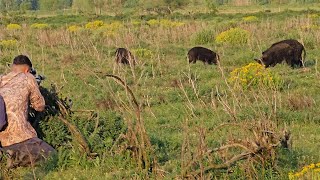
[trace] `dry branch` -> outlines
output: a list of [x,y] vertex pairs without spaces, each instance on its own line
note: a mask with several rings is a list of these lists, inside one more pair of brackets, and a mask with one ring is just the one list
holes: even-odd
[[[286,131],[274,131],[276,130],[273,126],[273,124],[267,121],[265,121],[246,124],[246,128],[243,124],[229,123],[223,124],[217,127],[223,127],[227,124],[234,126],[245,127],[244,129],[251,132],[254,135],[243,139],[234,140],[234,139],[228,141],[228,143],[220,147],[213,149],[200,153],[194,152],[190,162],[183,167],[182,177],[189,178],[191,177],[196,178],[201,177],[210,171],[217,170],[228,169],[240,162],[244,160],[247,160],[253,163],[263,165],[268,163],[265,162],[271,162],[273,165],[275,158],[276,150],[278,147],[287,148],[289,147],[290,136],[290,132]],[[212,163],[212,160],[207,160],[217,157],[213,155],[218,155],[219,159],[227,159],[220,164]],[[208,161],[211,165],[206,166],[208,167],[201,168],[201,164],[204,161]],[[230,149],[241,149],[241,153],[237,154],[236,151]],[[219,155],[220,153],[225,156],[220,157]]]
[[[229,168],[237,162],[241,160],[246,159],[254,155],[254,153],[249,153],[245,152],[235,156],[229,160],[222,164],[211,165],[205,168],[204,171],[205,172],[207,172],[211,170],[218,169],[227,169]],[[199,175],[202,171],[203,170],[198,170],[194,172],[189,174],[189,176],[193,176],[194,177]]]

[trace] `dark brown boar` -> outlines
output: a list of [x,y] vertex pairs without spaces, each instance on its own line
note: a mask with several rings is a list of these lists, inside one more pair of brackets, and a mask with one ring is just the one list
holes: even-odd
[[[290,39],[286,40],[280,41],[271,45],[272,46],[262,53],[262,57],[259,59],[254,59],[257,61],[265,65],[265,67],[275,66],[276,64],[281,63],[284,61],[293,68],[297,66],[300,67],[304,66],[304,61],[306,54],[305,48],[304,47],[301,43],[296,40]],[[302,57],[302,53],[304,53],[304,57]]]
[[117,64],[128,64],[135,65],[136,63],[135,57],[134,57],[130,51],[125,48],[117,48],[116,52],[115,53],[115,60]]
[[196,63],[197,60],[199,60],[203,61],[204,64],[217,64],[219,61],[219,57],[216,53],[209,49],[202,47],[194,47],[188,51],[188,55],[189,63]]

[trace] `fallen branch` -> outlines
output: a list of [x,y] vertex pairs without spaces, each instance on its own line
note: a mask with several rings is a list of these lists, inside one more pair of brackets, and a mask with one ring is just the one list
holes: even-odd
[[211,165],[205,168],[203,169],[205,170],[198,170],[194,172],[189,174],[188,176],[192,176],[193,177],[197,176],[203,172],[205,173],[211,170],[222,169],[227,169],[229,168],[237,162],[241,160],[246,159],[252,156],[254,156],[254,153],[249,153],[245,152],[235,156],[226,162],[222,164],[217,164]]

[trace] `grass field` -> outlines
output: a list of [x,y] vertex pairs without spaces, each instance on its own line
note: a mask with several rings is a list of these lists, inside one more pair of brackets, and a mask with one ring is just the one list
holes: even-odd
[[[70,97],[73,101],[73,114],[68,120],[76,125],[85,137],[92,153],[98,153],[96,157],[88,157],[79,150],[73,136],[57,117],[49,117],[41,122],[43,138],[58,150],[58,156],[41,166],[33,168],[20,168],[13,170],[2,170],[2,178],[41,179],[142,179],[148,178],[171,179],[193,178],[214,179],[288,179],[291,172],[298,173],[306,166],[320,162],[320,147],[319,80],[320,13],[315,5],[313,10],[290,11],[287,5],[279,8],[285,11],[277,12],[273,6],[271,13],[262,8],[256,12],[257,7],[251,7],[239,14],[240,7],[223,7],[220,14],[201,13],[183,14],[176,13],[163,18],[155,15],[146,16],[142,19],[138,16],[120,18],[108,16],[56,16],[39,18],[29,17],[5,18],[0,28],[1,68],[2,72],[7,71],[6,64],[11,62],[14,56],[22,53],[30,56],[37,70],[47,78],[42,85],[48,88],[54,83],[62,97]],[[284,64],[268,69],[266,73],[277,78],[277,84],[258,84],[253,86],[230,82],[231,73],[234,69],[244,67],[250,63],[274,42],[292,37],[303,43],[307,51],[306,68],[293,69]],[[205,65],[200,62],[189,64],[186,55],[189,49],[198,45],[212,49],[220,55],[220,65]],[[243,152],[254,151],[253,145],[249,143],[259,141],[261,146],[266,142],[268,148],[261,150],[261,154],[237,161],[226,168],[207,168],[216,164],[220,164]],[[115,64],[114,53],[117,47],[125,47],[131,50],[138,60],[138,65],[132,67]],[[111,73],[122,78],[132,90],[141,106],[141,119],[137,118],[130,96],[122,87],[111,79],[103,76]],[[235,34],[230,42],[217,43],[214,39],[229,28],[240,28],[248,33],[247,39]],[[291,131],[291,149],[275,148],[268,145],[280,136],[284,129]],[[319,166],[315,165],[292,178],[298,179],[320,179]],[[242,144],[229,149],[215,152],[214,149],[230,144]],[[138,156],[127,147],[134,143],[139,144]],[[271,131],[274,139],[265,140],[262,131]],[[11,23],[17,23],[22,27],[6,26]],[[45,23],[46,25],[32,25],[34,23]],[[244,20],[248,16],[256,17]],[[104,25],[100,24],[97,20],[103,21]]]

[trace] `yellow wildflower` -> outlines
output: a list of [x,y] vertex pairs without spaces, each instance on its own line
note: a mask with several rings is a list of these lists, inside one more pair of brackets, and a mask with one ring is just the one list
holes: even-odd
[[96,21],[90,22],[88,22],[85,26],[85,28],[88,29],[93,30],[91,29],[96,29],[104,25],[104,22],[99,20]]
[[248,88],[250,86],[265,85],[269,86],[274,85],[277,80],[271,73],[271,72],[262,65],[257,63],[251,63],[241,68],[237,68],[233,70],[230,74],[229,82],[234,83],[240,82],[241,84],[244,88]]
[[72,32],[77,32],[81,30],[82,28],[82,27],[75,25],[71,25],[73,26],[69,26],[67,29],[67,31],[71,32],[74,33]]
[[45,23],[35,23],[30,26],[30,27],[34,29],[48,29],[49,27],[49,25]]
[[289,180],[293,180],[295,177],[293,173],[291,172],[288,174]]
[[311,14],[309,15],[308,16],[308,17],[314,19],[319,18],[319,15],[317,14]]
[[246,22],[254,22],[258,21],[258,18],[255,16],[246,16],[248,17],[243,17],[242,20]]
[[288,175],[289,179],[293,179],[303,177],[303,176],[308,174],[311,173],[320,173],[320,163],[314,164],[313,162],[312,164],[304,166],[301,171],[294,173],[289,173]]
[[139,21],[132,21],[131,24],[135,26],[137,26],[141,25],[141,22]]
[[19,30],[23,28],[18,24],[8,24],[7,27],[8,30]]
[[148,21],[147,20],[147,24],[151,26],[156,26],[160,24],[160,22],[158,20],[152,19]]
[[3,40],[1,41],[0,42],[0,47],[2,48],[11,49],[16,47],[18,43],[18,41],[16,40]]
[[312,169],[315,168],[315,164],[313,163],[309,165],[308,168]]

